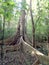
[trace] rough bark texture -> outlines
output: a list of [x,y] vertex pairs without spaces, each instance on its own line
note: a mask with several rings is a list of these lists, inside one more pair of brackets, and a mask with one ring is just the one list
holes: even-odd
[[20,34],[23,38],[25,41],[24,35],[25,37],[25,10],[20,11],[22,12],[20,19]]
[[10,43],[10,45],[14,45],[18,43],[19,43],[20,39],[20,24],[17,29],[16,36],[15,34],[13,42]]

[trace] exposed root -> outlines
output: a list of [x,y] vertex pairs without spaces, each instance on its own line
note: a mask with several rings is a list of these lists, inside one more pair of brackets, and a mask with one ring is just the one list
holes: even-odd
[[49,65],[49,57],[45,55],[31,46],[22,39],[23,49],[25,53],[28,53],[32,55],[35,54],[41,63],[43,63],[47,65]]

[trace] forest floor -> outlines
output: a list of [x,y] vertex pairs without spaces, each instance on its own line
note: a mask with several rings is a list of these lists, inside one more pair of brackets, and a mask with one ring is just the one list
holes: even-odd
[[[31,56],[30,54],[22,52],[19,48],[19,50],[11,52],[4,53],[3,61],[3,65],[32,65],[36,59],[35,55]],[[1,65],[1,55],[0,57],[0,65]]]

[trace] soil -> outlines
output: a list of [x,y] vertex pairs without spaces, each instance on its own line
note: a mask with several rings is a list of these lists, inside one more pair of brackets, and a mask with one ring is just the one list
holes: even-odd
[[[32,57],[30,54],[22,52],[19,48],[19,50],[11,52],[4,53],[3,61],[3,65],[32,65],[36,59],[37,58],[33,55]],[[1,65],[1,54],[0,56],[0,65]]]

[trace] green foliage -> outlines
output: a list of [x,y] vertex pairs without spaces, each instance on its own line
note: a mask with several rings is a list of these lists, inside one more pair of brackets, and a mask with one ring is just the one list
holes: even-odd
[[[49,0],[37,0],[37,7],[36,7],[36,12],[33,12],[33,14],[35,14],[34,16],[34,23],[35,23],[35,37],[36,37],[36,40],[40,40],[41,41],[42,39],[45,39],[46,36],[46,40],[49,32],[48,29],[49,30]],[[28,3],[26,2],[26,0],[22,0],[22,2],[19,3],[19,2],[17,3],[17,2],[14,2],[14,0],[0,0],[0,15],[2,14],[4,16],[5,15],[5,20],[6,22],[10,22],[11,21],[11,19],[14,19],[15,21],[18,21],[21,14],[21,13],[20,11],[21,9],[26,10],[28,12],[29,11],[29,6]],[[32,37],[32,25],[31,25],[31,20],[29,20],[29,18],[28,18],[28,23],[27,23],[27,32],[30,38]],[[19,4],[21,4],[21,6],[19,7]],[[30,15],[29,16],[30,17]],[[2,23],[0,22],[0,23]],[[33,10],[34,11],[34,10]],[[15,13],[15,14],[14,14]],[[29,14],[29,13],[28,13]],[[36,14],[35,13],[36,13]],[[5,25],[6,26],[6,25]]]
[[13,14],[13,9],[15,5],[14,1],[10,0],[6,0],[1,2],[0,10],[0,14],[6,15],[5,16],[6,20],[8,20],[8,21],[12,18]]
[[[6,37],[9,34],[5,32],[5,26],[7,26],[7,25],[5,25],[7,21],[7,23],[9,22],[9,24],[13,16],[15,15],[13,13],[14,12],[15,3],[14,0],[0,0],[0,15],[3,15],[0,18],[3,19],[3,20],[0,21],[0,24],[2,28],[1,28],[2,29],[0,33],[0,40],[2,38],[2,35],[3,35],[3,23],[5,23],[4,25],[4,32],[6,35],[5,35]],[[3,19],[4,18],[4,19]],[[10,26],[9,27],[10,27]]]
[[[36,29],[35,35],[36,34],[36,38],[38,36],[40,39],[42,39],[42,37],[46,37],[47,38],[48,30],[47,29],[49,25],[48,25],[48,19],[46,19],[48,16],[49,13],[48,13],[48,10],[45,8],[46,7],[48,8],[49,6],[48,6],[48,3],[49,1],[48,0],[42,0],[40,1],[40,0],[37,0],[37,15],[35,16],[35,29]],[[47,13],[46,12],[47,12]],[[37,17],[36,17],[37,16]],[[47,24],[46,24],[47,23]]]
[[[27,2],[26,4],[26,0],[23,0],[21,4],[22,5],[21,9],[26,10],[30,9],[29,8]],[[27,7],[28,7],[28,8],[27,9]]]
[[[16,29],[17,28],[13,28],[9,29],[5,29],[4,32],[4,39],[6,39],[15,35]],[[1,41],[2,37],[3,34],[1,30],[0,35],[0,39]]]
[[[16,3],[18,2],[14,2],[14,0],[0,0],[0,15],[3,15],[0,17],[1,21],[0,19],[0,41],[2,39],[3,31],[3,25],[2,16],[4,17],[5,15],[5,25],[4,34],[4,38],[7,38],[14,35],[16,33],[16,29],[19,18],[21,15],[21,9],[27,11],[28,16],[27,19],[27,32],[28,36],[32,41],[32,33],[33,35],[32,30],[32,26],[30,17],[29,6],[26,1],[28,0],[22,0],[22,2],[18,3],[20,2]],[[47,38],[49,34],[49,0],[37,0],[36,11],[35,10],[31,11],[33,12],[33,16],[35,25],[35,40],[39,42],[43,42],[47,41]],[[41,48],[39,50],[46,55],[47,55],[48,52],[46,48],[45,50],[45,48],[41,46]],[[30,65],[30,62],[27,61],[27,64]],[[20,6],[18,5],[21,4]],[[9,25],[7,24],[10,23]],[[32,4],[34,4],[33,2]],[[34,9],[33,7],[32,9]],[[29,12],[29,13],[28,14],[28,12]],[[11,22],[12,22],[12,23],[11,24]],[[43,46],[44,46],[44,45],[43,44]],[[44,65],[44,64],[43,63],[43,65]]]

